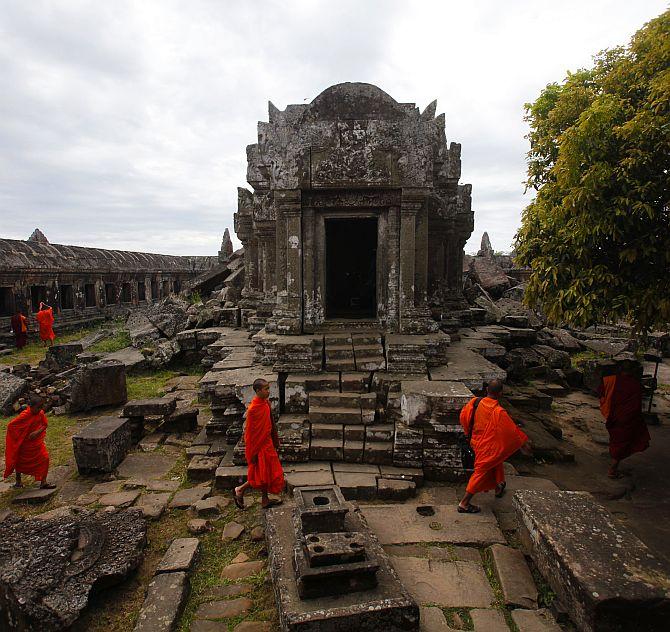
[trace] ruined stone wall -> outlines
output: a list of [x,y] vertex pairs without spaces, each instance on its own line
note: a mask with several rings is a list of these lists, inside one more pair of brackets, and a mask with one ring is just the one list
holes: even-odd
[[[181,290],[188,281],[217,263],[217,257],[186,257],[61,245],[32,241],[0,239],[0,329],[7,331],[12,313],[17,309],[22,309],[26,315],[34,314],[41,300],[54,307],[58,325],[83,322],[149,303]],[[31,330],[35,323],[30,318]]]

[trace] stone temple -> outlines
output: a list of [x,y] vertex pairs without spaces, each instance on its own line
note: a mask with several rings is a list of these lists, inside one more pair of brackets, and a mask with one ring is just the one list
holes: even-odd
[[290,105],[282,112],[269,103],[269,121],[258,123],[258,142],[247,147],[247,179],[253,190],[238,188],[238,211],[235,215],[235,230],[244,247],[245,285],[242,295],[251,328],[278,334],[299,334],[323,331],[344,320],[371,326],[388,333],[426,333],[438,330],[431,315],[460,304],[464,245],[472,231],[471,186],[458,184],[461,172],[460,144],[446,142],[444,113],[436,117],[436,101],[420,112],[414,103],[399,103],[376,86],[362,83],[342,83],[326,89],[309,104]]

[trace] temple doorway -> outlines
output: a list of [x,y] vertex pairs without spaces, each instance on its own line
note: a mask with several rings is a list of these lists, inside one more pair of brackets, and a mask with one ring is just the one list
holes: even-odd
[[326,244],[326,318],[375,318],[377,298],[376,284],[377,218],[337,218],[325,220]]

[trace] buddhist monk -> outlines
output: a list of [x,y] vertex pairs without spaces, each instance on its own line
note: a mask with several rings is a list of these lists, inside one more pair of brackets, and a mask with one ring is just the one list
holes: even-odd
[[15,487],[22,487],[21,475],[26,474],[32,476],[41,483],[40,488],[52,489],[56,486],[47,483],[47,477],[49,466],[49,454],[46,448],[45,439],[48,422],[43,409],[44,401],[39,395],[32,395],[30,399],[30,405],[8,424],[6,435],[5,464],[4,478],[9,477],[12,472],[16,471],[16,480]]
[[233,490],[236,507],[244,509],[244,494],[249,487],[260,490],[262,495],[261,506],[265,508],[280,504],[282,500],[269,498],[268,494],[280,495],[284,487],[284,481],[283,470],[277,452],[279,442],[277,430],[272,419],[269,401],[270,385],[265,379],[256,379],[253,384],[253,388],[256,395],[247,409],[244,435],[245,445],[245,454],[248,466],[247,482]]
[[39,326],[39,335],[45,346],[52,346],[55,338],[55,334],[53,330],[54,317],[53,314],[53,308],[42,302],[41,302],[36,316]]
[[634,453],[646,450],[650,443],[650,434],[642,416],[642,387],[640,381],[635,375],[634,364],[629,361],[624,361],[618,368],[617,374],[604,377],[599,389],[600,399],[600,410],[606,422],[606,427],[609,434],[609,448],[611,460],[607,475],[611,478],[619,478],[621,474],[618,469],[621,461]]
[[15,337],[15,343],[17,350],[22,348],[27,344],[28,321],[21,311],[18,311],[11,319],[11,327]]
[[[460,412],[460,422],[466,434],[470,433],[470,425],[474,422],[470,444],[475,454],[474,470],[468,482],[465,495],[458,506],[458,513],[479,513],[481,508],[469,502],[476,493],[495,489],[495,496],[499,498],[504,494],[506,485],[504,469],[504,461],[519,449],[526,454],[532,454],[527,435],[517,426],[498,401],[503,389],[502,380],[494,379],[487,385],[487,397],[473,398]],[[473,409],[479,399],[477,406],[473,419]]]

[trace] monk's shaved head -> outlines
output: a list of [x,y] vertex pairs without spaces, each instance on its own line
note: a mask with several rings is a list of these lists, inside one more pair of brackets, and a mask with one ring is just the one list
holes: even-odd
[[487,392],[488,396],[495,398],[499,397],[503,390],[503,384],[502,380],[496,378],[490,381],[487,386]]
[[44,403],[44,398],[38,394],[34,393],[29,396],[29,405],[31,409],[37,411],[42,410]]
[[269,385],[268,381],[262,378],[257,378],[253,383],[253,388],[256,393],[258,393],[261,389],[267,385]]

